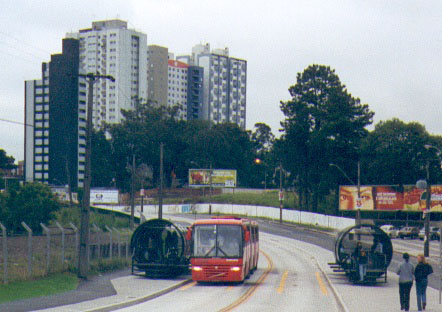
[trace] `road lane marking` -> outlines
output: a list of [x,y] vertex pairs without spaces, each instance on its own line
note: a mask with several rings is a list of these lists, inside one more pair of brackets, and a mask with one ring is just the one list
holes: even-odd
[[288,271],[286,270],[283,274],[278,288],[277,291],[280,295],[283,291],[285,286],[285,282],[288,275]]
[[235,287],[231,286],[228,286],[226,289],[226,291],[230,291]]
[[320,273],[318,270],[315,274],[320,288],[322,293],[326,296],[328,295],[328,292],[326,287],[320,275]]
[[198,282],[194,281],[190,283],[181,287],[180,290],[183,291],[184,291],[196,285],[197,283]]
[[220,312],[226,312],[231,311],[243,303],[247,301],[253,294],[256,290],[263,282],[265,280],[269,273],[273,268],[273,263],[270,257],[264,252],[260,250],[260,254],[261,252],[266,258],[268,263],[267,267],[263,273],[256,282],[256,283],[247,290],[245,294],[240,297],[234,302],[228,306],[218,311]]

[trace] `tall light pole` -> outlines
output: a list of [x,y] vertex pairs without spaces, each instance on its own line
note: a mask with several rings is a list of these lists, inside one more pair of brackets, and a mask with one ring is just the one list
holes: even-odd
[[[424,213],[425,217],[425,231],[424,252],[424,256],[427,257],[429,256],[429,249],[430,239],[429,235],[430,229],[430,223],[431,201],[431,194],[430,173],[430,169],[429,171],[430,164],[430,160],[431,159],[427,158],[426,165],[426,178],[427,182],[426,189],[426,209]],[[428,150],[432,148],[436,150],[437,154],[438,158],[441,153],[441,151],[437,148],[431,145],[427,144],[423,146]]]
[[85,167],[83,193],[83,197],[81,209],[80,232],[80,244],[78,262],[78,277],[83,278],[87,278],[89,267],[88,257],[89,241],[89,227],[90,195],[91,173],[91,146],[92,124],[93,98],[93,84],[99,79],[108,79],[114,82],[115,80],[111,75],[103,75],[88,73],[87,75],[79,74],[79,77],[82,77],[86,79],[88,83],[88,94],[87,113],[86,136]]
[[282,219],[283,203],[283,197],[282,180],[282,164],[281,159],[279,164],[280,174],[280,180],[279,193],[280,211],[280,223],[282,223]]
[[213,214],[212,213],[212,181],[213,170],[212,167],[212,162],[210,162],[209,171],[209,182],[210,186],[209,193],[209,215]]
[[338,165],[331,163],[330,162],[329,166],[333,166],[337,168],[347,179],[352,185],[357,187],[357,197],[358,195],[357,201],[356,220],[356,225],[358,225],[361,223],[360,208],[361,203],[360,190],[360,161],[358,161],[357,166],[357,184],[355,184],[351,178],[346,174],[344,170],[341,169]]
[[159,196],[159,202],[158,219],[162,219],[163,211],[163,170],[164,172],[163,165],[163,151],[164,147],[162,146],[164,145],[161,141],[160,146],[160,177]]
[[131,207],[130,224],[130,229],[133,230],[134,226],[134,220],[135,200],[135,167],[136,169],[135,154],[133,148],[132,150],[132,157],[131,176],[131,193],[130,203]]
[[259,158],[257,158],[253,161],[258,165],[263,164],[264,170],[264,190],[266,190],[267,186],[266,182],[267,178],[267,164]]

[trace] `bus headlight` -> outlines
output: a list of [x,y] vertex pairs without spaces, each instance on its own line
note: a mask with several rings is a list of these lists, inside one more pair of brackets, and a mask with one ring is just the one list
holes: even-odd
[[240,268],[238,267],[233,267],[232,266],[231,271],[235,272],[239,272],[240,270]]
[[192,270],[197,272],[202,271],[202,268],[197,266],[193,267],[192,266]]

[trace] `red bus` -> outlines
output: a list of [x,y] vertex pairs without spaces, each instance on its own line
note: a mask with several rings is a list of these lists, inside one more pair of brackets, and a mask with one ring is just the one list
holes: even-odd
[[211,219],[198,220],[193,224],[187,234],[187,239],[190,240],[191,252],[191,256],[190,260],[193,280],[204,282],[241,282],[251,274],[257,268],[259,251],[259,230],[257,222],[248,219],[231,217],[215,217]]

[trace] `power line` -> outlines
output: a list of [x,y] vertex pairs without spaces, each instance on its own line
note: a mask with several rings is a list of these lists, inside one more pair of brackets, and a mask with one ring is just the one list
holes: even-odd
[[50,54],[50,52],[49,52],[31,44],[26,42],[22,39],[19,39],[9,34],[5,33],[1,31],[0,32],[1,36],[2,35],[10,38],[21,44],[27,45],[35,50],[37,50],[46,54]]
[[32,127],[34,127],[34,125],[32,124],[28,124],[21,122],[10,120],[2,118],[0,118],[0,121],[16,124]]

